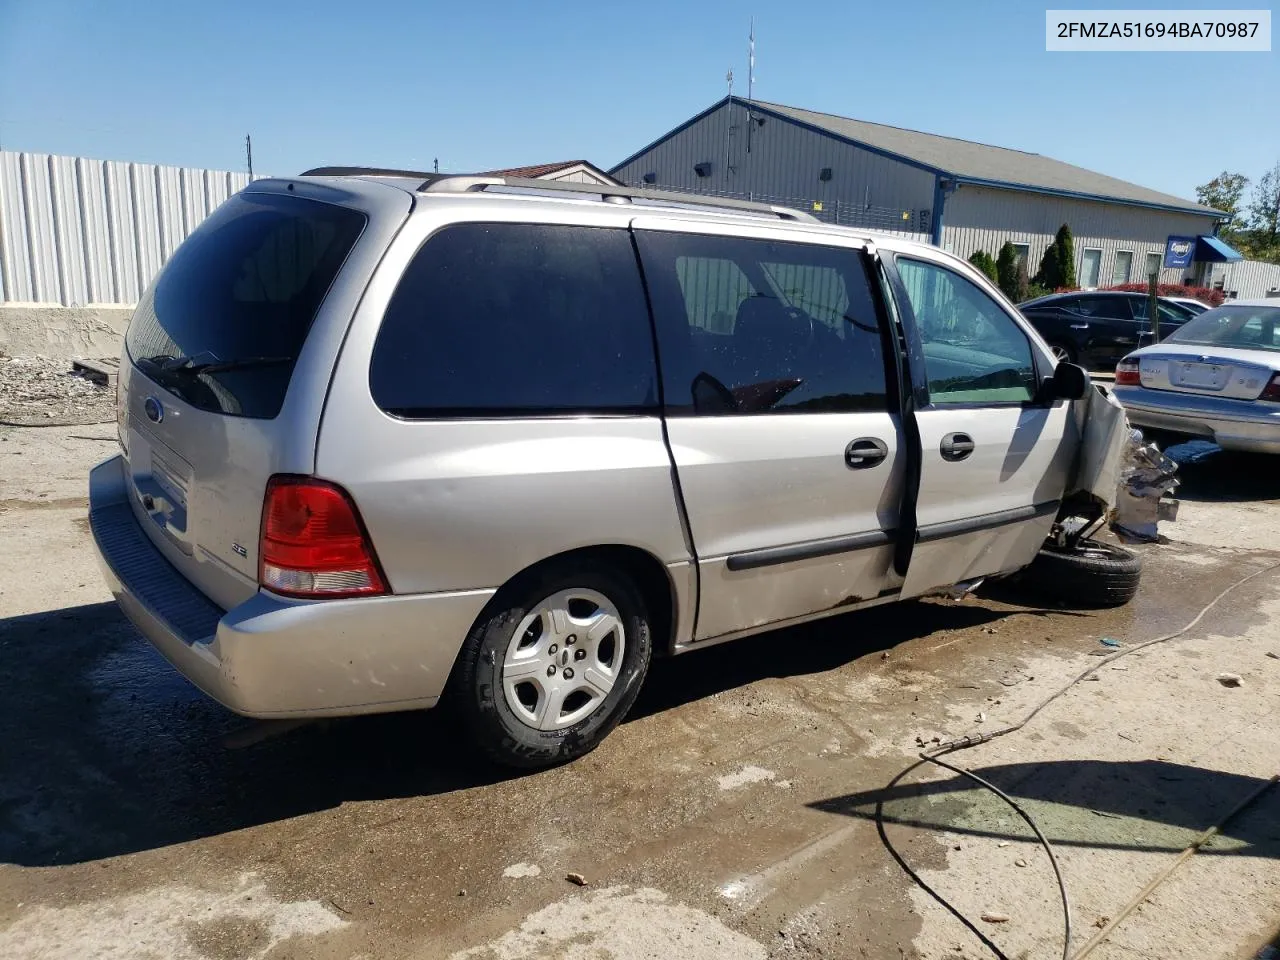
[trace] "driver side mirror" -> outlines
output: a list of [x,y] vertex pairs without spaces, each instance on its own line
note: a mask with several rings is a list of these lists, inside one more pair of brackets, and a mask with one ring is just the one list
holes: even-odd
[[1042,402],[1050,403],[1058,399],[1073,401],[1084,397],[1088,388],[1089,378],[1085,370],[1078,365],[1061,361],[1056,367],[1052,376],[1044,379],[1041,385],[1040,398]]

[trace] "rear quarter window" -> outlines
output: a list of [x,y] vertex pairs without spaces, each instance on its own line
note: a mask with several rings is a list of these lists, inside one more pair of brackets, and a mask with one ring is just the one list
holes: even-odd
[[389,303],[375,343],[370,366],[370,390],[377,405],[391,415],[407,419],[637,413],[657,408],[656,363],[644,292],[629,235],[624,229],[535,224],[466,223],[449,226],[429,238],[412,260]]
[[[363,213],[335,205],[289,196],[243,193],[228,200],[181,245],[139,303],[125,339],[129,356],[146,375],[199,409],[254,418],[274,418],[281,409],[294,366],[319,307],[367,222]],[[217,365],[207,373],[196,365]]]

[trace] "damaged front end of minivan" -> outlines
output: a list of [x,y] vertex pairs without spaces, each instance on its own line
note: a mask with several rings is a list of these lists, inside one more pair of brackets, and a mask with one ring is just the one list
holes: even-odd
[[1137,592],[1142,559],[1120,545],[1095,539],[1096,534],[1109,527],[1122,542],[1158,542],[1158,521],[1176,519],[1178,502],[1171,494],[1178,484],[1176,465],[1130,425],[1123,407],[1104,386],[1094,383],[1074,406],[1075,419],[1080,440],[1076,460],[1057,518],[1036,560],[1020,576],[1039,592],[1076,605],[1113,606],[1128,602]]

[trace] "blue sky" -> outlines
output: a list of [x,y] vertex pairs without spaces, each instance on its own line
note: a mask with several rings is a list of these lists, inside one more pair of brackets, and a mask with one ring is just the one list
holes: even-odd
[[0,147],[15,149],[242,170],[244,133],[253,133],[255,169],[281,175],[332,162],[428,168],[437,156],[443,171],[466,171],[582,157],[607,168],[724,95],[726,68],[734,67],[737,93],[745,94],[747,18],[757,18],[757,98],[1028,150],[1183,196],[1224,168],[1256,177],[1280,159],[1280,54],[1050,54],[1044,51],[1044,4],[1021,2],[762,2],[748,5],[711,1],[549,4],[389,2],[190,2],[186,0],[0,0]]

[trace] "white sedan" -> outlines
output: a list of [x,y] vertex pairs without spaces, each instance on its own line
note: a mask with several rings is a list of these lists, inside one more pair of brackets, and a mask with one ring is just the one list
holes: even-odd
[[1211,307],[1199,300],[1188,297],[1161,297],[1164,301],[1178,306],[1189,311],[1194,315],[1198,315],[1208,311]]
[[1134,426],[1208,438],[1223,448],[1280,454],[1280,300],[1264,299],[1229,302],[1190,320],[1163,341],[1132,352],[1117,365],[1114,392]]

